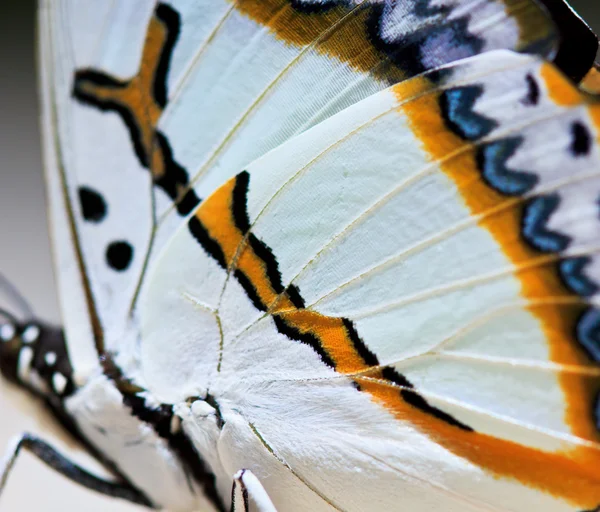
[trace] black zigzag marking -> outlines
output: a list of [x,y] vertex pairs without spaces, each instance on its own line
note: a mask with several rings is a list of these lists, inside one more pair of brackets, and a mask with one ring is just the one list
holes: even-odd
[[[415,390],[413,384],[404,376],[391,367],[387,366],[382,370],[382,376],[387,380],[404,388],[410,388],[400,390],[401,396],[408,404],[449,424],[467,431],[474,431],[471,427],[457,420],[449,414],[429,404],[426,399]],[[366,364],[372,367],[380,366],[380,362],[375,354],[369,350],[358,334],[352,322],[346,318],[342,318],[343,323],[356,351]]]
[[559,265],[560,274],[567,287],[574,292],[583,297],[588,297],[594,295],[599,289],[598,285],[591,280],[585,273],[585,267],[591,263],[592,259],[588,256],[583,256],[579,257],[573,257],[562,260]]
[[334,369],[336,368],[335,362],[323,347],[318,337],[311,333],[304,333],[288,323],[280,315],[276,314],[272,316],[278,331],[292,340],[301,342],[311,347],[320,357],[324,364]]
[[164,167],[164,175],[155,180],[155,184],[160,188],[175,202],[178,198],[178,187],[187,188],[187,190],[182,198],[177,203],[177,210],[180,215],[187,215],[199,205],[200,201],[193,188],[189,187],[189,177],[187,171],[174,160],[172,149],[167,138],[158,130],[155,135],[158,144],[160,148],[163,159]]
[[250,228],[250,222],[247,211],[247,197],[249,186],[249,174],[247,171],[243,171],[237,175],[232,198],[233,218],[236,226],[243,235],[247,234]]
[[[249,232],[250,228],[250,222],[247,211],[247,198],[249,183],[249,174],[246,170],[237,175],[233,191],[232,204],[232,213],[235,225],[243,236],[247,236],[247,243],[257,257],[262,260],[268,280],[273,290],[277,294],[281,294],[285,291],[282,282],[282,277],[280,272],[278,263],[270,247],[256,237],[253,233]],[[248,293],[258,297],[254,286],[247,285],[248,289],[245,288]],[[263,304],[263,310],[266,310],[266,305]],[[244,282],[251,283],[246,278]]]
[[352,321],[346,318],[342,318],[343,324],[348,336],[352,343],[355,350],[364,362],[369,366],[379,366],[379,361],[376,355],[370,351],[358,334]]
[[570,242],[570,237],[551,230],[547,227],[547,223],[554,212],[558,209],[560,202],[560,198],[558,194],[548,194],[543,196],[539,196],[530,201],[526,206],[523,215],[523,222],[522,231],[525,238],[533,247],[542,252],[560,252],[566,249]]
[[[73,97],[82,103],[97,108],[102,111],[113,111],[121,117],[129,133],[137,159],[143,167],[149,169],[151,164],[151,158],[142,141],[142,130],[136,117],[129,107],[115,100],[104,100],[86,91],[86,87],[100,87],[116,89],[123,89],[130,85],[131,81],[122,81],[92,69],[83,69],[76,72],[72,91]],[[180,215],[187,215],[201,202],[193,189],[189,187],[189,174],[174,158],[172,148],[163,133],[155,131],[155,140],[161,152],[164,166],[164,175],[154,179],[155,185],[162,189],[177,205],[177,210]],[[166,27],[166,39],[161,51],[150,91],[157,105],[164,109],[168,101],[167,80],[173,51],[180,34],[180,26],[181,22],[179,13],[167,4],[162,3],[157,6],[154,14]],[[179,197],[180,189],[187,189],[183,197]]]
[[305,302],[300,292],[299,288],[296,285],[292,284],[287,287],[286,292],[287,296],[295,307],[299,309],[305,309]]
[[282,294],[285,290],[282,282],[282,278],[277,260],[269,246],[259,239],[251,232],[248,236],[248,241],[249,245],[257,256],[264,262],[267,277],[273,289],[276,294]]
[[539,179],[535,174],[524,171],[509,168],[507,162],[515,153],[521,145],[523,141],[522,137],[513,137],[486,143],[478,147],[476,155],[477,165],[488,185],[506,195],[522,195],[530,191],[538,183]]
[[473,432],[473,428],[459,421],[455,418],[442,410],[432,406],[417,392],[412,390],[402,390],[401,393],[403,399],[412,406],[451,425],[466,431]]
[[167,79],[174,47],[180,35],[181,22],[179,13],[167,4],[159,3],[155,11],[156,17],[166,26],[167,38],[161,52],[153,84],[153,95],[156,102],[162,109],[166,106],[168,97],[167,88]]
[[219,243],[208,234],[208,232],[202,223],[196,216],[192,216],[188,222],[188,228],[191,234],[194,238],[209,255],[218,262],[218,263],[223,269],[227,270],[227,264],[225,256]]
[[483,87],[478,85],[467,86],[448,89],[441,94],[439,101],[442,115],[447,126],[456,134],[463,139],[469,141],[475,141],[490,134],[490,132],[498,126],[497,122],[474,111],[475,102],[483,95],[484,91]]
[[72,93],[73,97],[84,104],[97,108],[102,111],[107,112],[111,111],[115,112],[120,116],[128,130],[135,154],[138,160],[143,167],[148,168],[149,164],[149,158],[142,143],[142,131],[135,117],[128,107],[114,100],[104,100],[96,96],[85,91],[87,85],[111,88],[116,89],[121,88],[125,88],[129,85],[129,81],[119,81],[103,73],[89,69],[76,70]]
[[242,287],[255,308],[260,311],[265,312],[268,308],[266,304],[264,304],[260,297],[256,288],[246,274],[238,269],[233,272],[235,277]]

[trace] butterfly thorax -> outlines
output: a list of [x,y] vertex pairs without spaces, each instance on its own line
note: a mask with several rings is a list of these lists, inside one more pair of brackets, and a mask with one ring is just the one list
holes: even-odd
[[186,439],[170,406],[158,404],[148,393],[141,391],[136,393],[122,392],[117,383],[102,373],[93,377],[68,401],[67,408],[84,436],[113,462],[133,485],[144,493],[158,507],[184,511],[208,507],[203,483],[207,480],[210,488],[210,476]]
[[[4,378],[39,398],[64,427],[69,436],[81,442],[84,448],[117,478],[130,484],[144,495],[156,506],[176,510],[221,510],[223,506],[214,488],[214,477],[196,451],[181,428],[181,418],[175,414],[171,405],[159,403],[147,392],[124,377],[109,355],[101,357],[101,370],[93,372],[84,379],[77,379],[69,357],[62,329],[35,321],[24,323],[13,322],[0,325],[0,370]],[[199,397],[189,402],[199,402]]]
[[61,329],[35,321],[24,323],[11,322],[3,324],[0,328],[0,370],[3,376],[11,382],[25,388],[32,393],[44,399],[53,410],[63,410],[65,400],[75,392],[76,386],[73,370],[68,355],[63,333]]

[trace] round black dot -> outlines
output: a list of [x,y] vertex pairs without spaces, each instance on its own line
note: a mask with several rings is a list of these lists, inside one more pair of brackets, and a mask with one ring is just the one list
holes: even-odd
[[94,190],[88,187],[80,187],[78,192],[81,209],[83,217],[86,221],[95,222],[99,222],[103,220],[107,212],[107,206],[105,201],[101,194]]
[[129,266],[133,257],[133,248],[127,241],[115,241],[108,245],[106,252],[106,259],[109,266],[113,269],[119,271],[125,271]]

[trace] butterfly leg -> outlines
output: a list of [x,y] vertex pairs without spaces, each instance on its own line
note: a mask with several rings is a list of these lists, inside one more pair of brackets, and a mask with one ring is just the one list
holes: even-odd
[[154,508],[148,498],[126,482],[111,482],[97,477],[73,462],[59,452],[45,441],[30,434],[25,433],[13,440],[5,457],[0,463],[0,497],[6,484],[9,475],[21,451],[25,449],[56,471],[74,482],[85,487],[106,495],[119,498],[149,507]]
[[232,489],[232,499],[231,512],[277,512],[271,500],[259,480],[250,470],[242,469],[234,477],[234,481]]

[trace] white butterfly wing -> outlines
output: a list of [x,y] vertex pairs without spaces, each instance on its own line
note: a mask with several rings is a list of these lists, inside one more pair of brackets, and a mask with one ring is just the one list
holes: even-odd
[[[122,335],[150,240],[153,216],[150,178],[136,160],[126,128],[117,116],[105,114],[74,101],[72,95],[75,72],[78,68],[96,66],[109,67],[122,76],[135,72],[148,18],[153,11],[147,2],[131,2],[132,12],[117,11],[112,2],[96,2],[92,8],[85,2],[48,2],[40,7],[41,62],[48,81],[41,87],[45,97],[43,126],[49,163],[46,167],[50,207],[53,214],[51,225],[66,332],[71,343],[75,367],[82,368],[82,378],[97,357],[88,348],[95,345],[95,353],[115,348],[115,343]],[[87,346],[87,354],[80,359],[76,354],[80,346]],[[105,38],[110,29],[111,37]]]
[[184,217],[217,186],[251,160],[366,96],[422,71],[458,58],[501,47],[535,51],[551,56],[557,47],[557,33],[546,13],[530,0],[518,1],[518,10],[505,0],[448,0],[428,9],[413,1],[391,4],[366,2],[325,2],[274,0],[270,2],[207,0],[193,2],[188,0],[119,2],[71,0],[41,3],[42,60],[47,78],[44,84],[46,145],[56,153],[48,168],[56,253],[61,266],[58,273],[69,339],[116,355],[122,367],[134,362],[137,338],[136,305],[148,268]]
[[148,290],[142,322],[142,367],[154,395],[174,404],[208,392],[217,400],[225,423],[221,435],[212,440],[205,415],[191,407],[183,425],[226,489],[235,467],[247,467],[262,480],[275,505],[286,510],[348,510],[540,510],[565,511],[592,509],[600,503],[597,467],[600,444],[596,406],[599,379],[595,273],[597,220],[599,115],[597,103],[576,90],[551,64],[504,52],[490,54],[402,83],[368,98],[265,155],[213,193],[178,232],[160,260]]
[[[219,395],[227,422],[221,434],[182,402],[185,427],[217,475],[221,496],[229,496],[233,476],[242,466],[254,470],[279,506],[313,510],[443,506],[448,510],[474,509],[516,489],[523,507],[543,498],[548,506],[578,501],[553,480],[548,484],[462,451],[475,435],[493,444],[494,461],[510,442],[525,444],[520,463],[539,450],[556,451],[557,431],[567,446],[596,442],[590,421],[576,428],[561,415],[567,408],[574,419],[589,407],[592,392],[583,384],[582,361],[566,348],[549,363],[548,331],[544,337],[516,273],[532,254],[505,255],[493,232],[471,220],[494,206],[468,203],[470,182],[461,193],[441,161],[471,144],[469,126],[454,139],[438,143],[429,102],[410,112],[399,107],[437,98],[426,79],[406,83],[405,88],[377,92],[435,66],[499,47],[538,51],[550,57],[557,41],[551,25],[532,2],[446,0],[432,9],[417,1],[390,3],[297,1],[170,1],[166,2],[44,2],[40,11],[46,155],[54,248],[71,359],[83,378],[98,367],[97,354],[115,353],[118,365],[166,402],[177,403],[209,391]],[[522,133],[495,99],[514,78],[500,57],[465,67],[465,84],[484,76],[491,117],[511,133]],[[481,359],[500,368],[495,382],[521,397],[514,381],[528,382],[532,368],[551,367],[531,384],[533,398],[546,400],[538,415],[527,400],[496,399],[496,385],[468,385],[485,373]],[[223,181],[240,172],[247,163],[297,135],[298,139],[260,160],[212,196],[169,245],[149,290],[144,290],[147,272],[184,218]],[[550,155],[534,138],[542,134],[539,117],[559,118],[544,105],[515,113],[537,124],[513,158]],[[514,315],[514,343],[531,333],[528,357],[500,344],[488,326]],[[492,176],[509,172],[502,167],[517,144],[492,131],[473,140],[495,137],[503,144],[486,148]],[[458,130],[470,103],[459,94],[446,98]],[[136,307],[140,294],[148,297],[141,346]],[[523,109],[536,98],[535,88],[525,79],[522,94]],[[577,492],[591,503],[587,465]],[[564,272],[579,276],[583,263],[578,252]],[[557,385],[565,369],[575,368],[574,385]],[[364,98],[369,98],[328,124],[318,124]],[[556,157],[548,159],[549,172],[562,176]],[[549,437],[530,434],[548,421]],[[462,67],[451,72],[459,89]],[[495,310],[515,303],[514,313]],[[440,311],[440,320],[431,321],[431,310]],[[482,480],[480,492],[467,487]],[[466,380],[455,378],[460,364]],[[227,225],[235,206],[234,227]],[[567,462],[566,472],[581,467]],[[570,219],[551,218],[561,226]],[[521,357],[525,364],[505,364]],[[133,373],[141,356],[141,373]],[[367,449],[360,444],[370,432]]]

